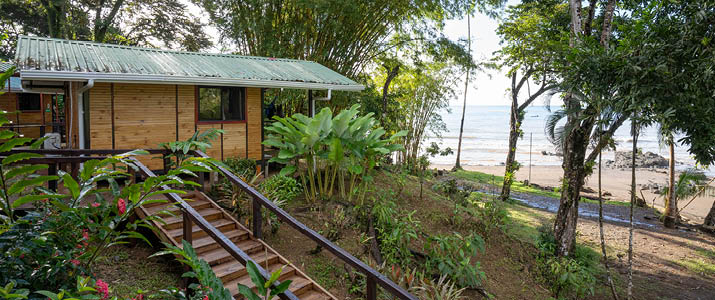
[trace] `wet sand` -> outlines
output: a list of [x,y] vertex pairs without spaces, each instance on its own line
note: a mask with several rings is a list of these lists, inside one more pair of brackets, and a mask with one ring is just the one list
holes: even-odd
[[[613,195],[604,198],[619,201],[630,201],[631,170],[627,169],[614,169],[604,168],[602,172],[602,186],[604,193],[608,192]],[[543,186],[550,186],[554,187],[559,185],[564,172],[560,166],[531,166],[531,182]],[[701,223],[715,201],[715,195],[705,192],[705,196],[698,197],[681,212],[683,216],[695,223]],[[657,183],[662,186],[666,186],[668,178],[667,171],[663,169],[636,169],[636,181],[638,185],[647,185],[651,183]],[[662,210],[664,206],[664,197],[655,193],[651,190],[641,190],[648,205],[652,205]],[[465,170],[477,171],[489,174],[503,176],[505,166],[464,166]],[[524,166],[516,173],[516,180],[522,181],[529,178],[529,166]],[[597,191],[598,185],[596,174],[586,179],[586,186]],[[452,165],[445,165],[432,165],[432,168],[451,170]],[[679,200],[678,206],[682,209],[690,200],[690,199]]]

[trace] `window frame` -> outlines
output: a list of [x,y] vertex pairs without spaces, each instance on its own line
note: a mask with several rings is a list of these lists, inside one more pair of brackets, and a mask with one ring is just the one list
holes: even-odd
[[[202,86],[197,85],[195,88],[195,120],[196,124],[234,124],[247,123],[248,114],[247,107],[247,87],[223,86]],[[242,90],[243,110],[243,120],[202,120],[199,118],[200,112],[200,89],[203,88],[228,89],[235,89]],[[223,102],[219,105],[223,106]]]
[[[17,111],[22,112],[42,112],[43,110],[43,98],[42,94],[32,93],[18,93],[17,98],[17,107]],[[30,110],[25,109],[21,109],[21,105],[20,104],[25,96],[23,95],[37,95],[37,98],[39,102],[39,109],[28,109]]]

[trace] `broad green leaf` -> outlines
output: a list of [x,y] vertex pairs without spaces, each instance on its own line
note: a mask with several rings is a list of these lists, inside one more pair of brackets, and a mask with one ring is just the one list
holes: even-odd
[[283,176],[288,176],[294,173],[297,169],[298,168],[294,165],[289,165],[280,170],[280,175]]
[[252,261],[248,261],[246,267],[247,272],[248,272],[252,282],[256,285],[256,287],[261,295],[265,295],[266,293],[265,284],[265,280],[261,274],[260,273],[257,267]]
[[7,165],[20,161],[25,160],[31,158],[43,157],[44,156],[39,154],[33,153],[24,152],[22,153],[18,153],[12,154],[2,160],[2,164]]
[[47,169],[48,165],[43,164],[40,164],[36,165],[23,165],[19,167],[12,169],[5,174],[5,180],[12,179],[17,176],[31,174],[36,172],[40,170]]
[[16,182],[8,189],[7,193],[10,195],[14,195],[18,193],[23,191],[25,188],[33,186],[38,185],[47,181],[59,179],[57,176],[52,176],[42,175],[44,176],[39,176],[28,179],[21,180]]

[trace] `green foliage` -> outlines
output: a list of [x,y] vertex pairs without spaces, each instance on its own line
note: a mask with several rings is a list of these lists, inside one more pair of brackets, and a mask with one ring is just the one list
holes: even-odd
[[488,234],[494,229],[498,229],[505,231],[507,227],[511,222],[505,202],[493,197],[484,197],[484,194],[474,192],[470,194],[467,200],[474,208],[474,214],[480,221],[480,222],[484,227],[484,232]]
[[386,198],[381,198],[375,202],[372,208],[372,215],[375,221],[374,224],[382,255],[385,264],[390,265],[408,266],[413,256],[409,248],[412,241],[419,237],[417,233],[421,226],[418,220],[413,217],[416,211],[408,212],[402,212],[398,210],[395,202]]
[[433,280],[427,279],[423,279],[419,286],[417,286],[412,290],[416,291],[420,298],[424,300],[454,300],[465,299],[462,295],[466,288],[458,288],[454,283],[449,280],[449,276],[445,274],[440,276],[436,282]]
[[[299,114],[284,118],[274,117],[276,121],[266,129],[269,133],[263,144],[280,149],[278,156],[272,158],[269,162],[277,162],[289,165],[281,171],[281,175],[289,175],[295,172],[299,172],[306,199],[314,203],[318,198],[330,198],[337,182],[341,195],[346,196],[344,177],[349,177],[347,196],[350,201],[355,194],[362,203],[368,184],[372,179],[372,172],[379,157],[402,149],[394,142],[405,133],[399,132],[385,139],[381,138],[387,133],[380,127],[376,127],[377,122],[370,114],[358,116],[360,105],[353,105],[350,109],[342,111],[333,117],[331,109],[325,108],[312,118]],[[301,171],[298,166],[301,159],[306,161],[306,169]]]
[[434,236],[429,238],[425,246],[427,257],[425,264],[426,269],[434,273],[446,275],[449,279],[460,287],[479,287],[485,278],[484,272],[480,270],[480,264],[473,259],[480,251],[484,251],[484,240],[478,235],[473,233],[468,236],[463,236],[456,232],[452,235],[442,236]]
[[207,148],[212,146],[211,142],[223,134],[223,130],[211,128],[203,132],[197,131],[188,139],[184,141],[175,141],[164,143],[160,143],[159,146],[170,151],[172,153],[167,157],[172,157],[177,160],[171,162],[171,166],[176,166],[181,165],[184,160],[189,156],[189,152],[196,150],[199,150],[205,152]]
[[594,266],[598,263],[598,253],[584,247],[577,246],[572,257],[556,257],[556,240],[550,226],[545,225],[538,229],[540,233],[537,243],[537,247],[539,251],[537,258],[537,265],[542,277],[555,297],[560,299],[564,297],[572,297],[581,298],[589,295],[593,295],[596,282]]
[[281,175],[275,175],[266,179],[259,184],[259,190],[268,198],[275,202],[288,203],[297,197],[302,191],[301,185],[294,178]]
[[270,274],[270,278],[267,280],[262,276],[254,263],[249,261],[246,266],[247,272],[249,273],[251,280],[257,289],[258,293],[256,293],[249,287],[239,283],[238,286],[239,292],[245,297],[250,300],[270,300],[287,290],[292,281],[288,280],[281,282],[277,285],[277,281],[281,274],[284,267],[282,267]]
[[[89,277],[78,276],[76,279],[76,284],[68,290],[66,289],[60,289],[58,293],[46,290],[38,290],[31,292],[27,289],[16,289],[15,282],[11,282],[0,288],[0,296],[3,299],[37,299],[60,300],[84,300],[97,299],[118,300],[117,296],[109,298],[109,286],[100,280],[95,280]],[[136,297],[130,300],[143,299],[143,293],[139,290]]]
[[249,180],[256,175],[256,161],[248,158],[231,157],[229,158],[225,158],[223,162],[233,174],[237,175],[245,181]]

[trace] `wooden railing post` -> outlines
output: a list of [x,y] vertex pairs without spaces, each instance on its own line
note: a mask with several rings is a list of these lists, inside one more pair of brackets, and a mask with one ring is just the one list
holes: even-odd
[[262,239],[262,220],[261,205],[259,201],[259,200],[254,197],[252,202],[252,206],[253,232],[254,236],[259,239]]
[[185,209],[182,209],[183,219],[183,239],[187,241],[190,244],[192,244],[192,239],[193,241],[192,234],[192,229],[193,225],[190,217],[188,213]]
[[[51,163],[53,164],[49,164],[48,170],[48,174],[49,176],[53,176],[57,175],[57,164]],[[51,191],[57,192],[57,187],[58,181],[56,180],[50,180],[48,183],[48,189],[53,190]]]
[[375,278],[371,275],[370,274],[366,274],[367,278],[366,279],[367,290],[366,295],[366,299],[369,300],[376,300],[377,290]]
[[164,153],[163,155],[162,153],[163,167],[164,174],[168,174],[170,166],[170,158]]

